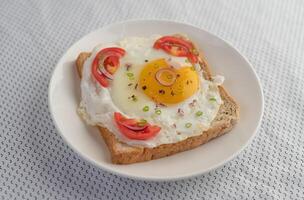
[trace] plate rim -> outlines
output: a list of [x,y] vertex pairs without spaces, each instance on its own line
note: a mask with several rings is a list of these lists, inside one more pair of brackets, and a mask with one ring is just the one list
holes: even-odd
[[[202,28],[189,23],[172,20],[162,19],[133,19],[129,20],[119,21],[113,23],[109,23],[102,26],[89,32],[80,38],[72,44],[69,48],[64,51],[59,60],[52,71],[51,76],[49,80],[48,91],[48,109],[50,113],[52,120],[57,132],[61,137],[66,144],[83,159],[88,162],[92,164],[98,168],[110,173],[111,174],[135,180],[148,181],[171,181],[182,180],[187,179],[205,174],[211,171],[215,170],[234,159],[238,155],[250,144],[251,144],[259,129],[264,115],[264,96],[261,82],[257,74],[252,65],[249,61],[246,56],[242,55],[241,52],[228,41],[220,37],[213,33]],[[203,171],[199,172],[194,172],[186,173],[176,176],[165,176],[161,177],[149,176],[139,176],[131,174],[121,172],[117,170],[114,170],[110,167],[102,165],[84,154],[74,147],[64,135],[60,130],[54,115],[53,107],[51,103],[51,90],[54,80],[54,75],[56,70],[59,69],[59,64],[65,59],[66,53],[77,46],[78,43],[86,37],[94,33],[107,28],[111,26],[116,26],[121,24],[130,23],[134,22],[153,22],[170,23],[188,26],[195,29],[199,29],[215,37],[219,40],[227,45],[231,48],[235,50],[237,54],[243,58],[250,68],[258,85],[259,93],[261,100],[261,106],[259,118],[257,125],[253,133],[250,137],[240,148],[227,158]]]

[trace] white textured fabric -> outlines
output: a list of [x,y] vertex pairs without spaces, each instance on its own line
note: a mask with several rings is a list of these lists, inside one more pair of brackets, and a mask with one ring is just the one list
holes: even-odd
[[[304,199],[304,1],[279,1],[273,0],[249,1],[168,1],[162,0],[152,1],[92,1],[67,0],[63,1],[11,1],[1,0],[0,6],[0,199],[185,199]],[[58,60],[68,47],[85,34],[106,24],[133,18],[145,18],[168,19],[191,23],[207,30],[229,41],[235,46],[250,60],[262,81],[265,98],[265,112],[260,130],[252,143],[237,158],[213,172],[192,179],[166,183],[137,181],[119,177],[99,169],[86,162],[67,146],[56,131],[49,114],[47,103],[47,88],[51,73]]]

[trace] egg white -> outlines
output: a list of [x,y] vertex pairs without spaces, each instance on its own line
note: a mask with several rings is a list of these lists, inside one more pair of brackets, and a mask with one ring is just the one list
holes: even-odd
[[[192,136],[198,135],[209,128],[212,121],[216,115],[222,102],[218,89],[218,84],[204,79],[199,65],[195,66],[200,78],[200,86],[198,91],[191,97],[180,103],[164,107],[160,107],[161,113],[160,115],[155,114],[155,103],[147,96],[143,92],[139,87],[135,88],[138,81],[140,72],[147,61],[163,58],[170,60],[177,66],[190,66],[184,57],[176,57],[169,55],[162,51],[153,49],[153,43],[161,36],[145,37],[134,37],[126,38],[114,44],[103,45],[96,47],[90,58],[86,60],[84,65],[83,76],[81,83],[82,99],[78,110],[81,115],[89,124],[102,126],[107,128],[121,140],[127,144],[154,147],[163,144],[174,143],[185,139]],[[114,78],[109,88],[103,88],[92,79],[91,72],[91,66],[93,59],[98,51],[109,46],[117,46],[125,49],[126,55],[120,59],[120,67],[115,73]],[[161,130],[159,134],[153,138],[146,140],[132,140],[127,138],[121,134],[113,120],[113,112],[120,112],[127,117],[140,119],[144,118],[150,123],[160,126]],[[198,111],[204,112],[202,116],[198,116],[194,113]],[[133,95],[136,95],[136,102],[129,98]],[[133,77],[131,81],[127,73],[132,73]],[[142,111],[145,106],[149,107],[149,111]],[[128,64],[132,66],[127,70],[125,66]],[[178,111],[179,109],[183,111],[183,116]],[[186,124],[191,124],[191,127],[186,127]],[[211,98],[216,100],[210,101]]]

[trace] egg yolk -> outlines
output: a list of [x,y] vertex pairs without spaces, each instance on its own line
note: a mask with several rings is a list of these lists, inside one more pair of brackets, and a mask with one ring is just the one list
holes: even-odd
[[165,59],[159,59],[150,62],[146,64],[140,74],[139,81],[139,85],[143,92],[157,103],[170,104],[175,104],[183,101],[191,96],[198,90],[199,86],[199,78],[197,73],[193,66],[182,67],[177,69],[171,66],[167,63]]

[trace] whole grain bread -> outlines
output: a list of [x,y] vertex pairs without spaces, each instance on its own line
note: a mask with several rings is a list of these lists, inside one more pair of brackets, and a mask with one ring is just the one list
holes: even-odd
[[[239,106],[227,92],[222,86],[218,86],[220,93],[222,99],[224,103],[221,105],[216,117],[212,122],[210,128],[206,131],[205,131],[200,135],[191,137],[179,142],[170,144],[164,144],[153,148],[141,147],[137,147],[131,146],[120,141],[109,130],[104,127],[98,126],[98,128],[110,152],[111,156],[112,162],[116,164],[127,164],[146,161],[160,158],[168,156],[197,147],[209,141],[214,138],[218,137],[226,133],[232,129],[239,119]],[[81,79],[83,65],[85,61],[91,54],[88,52],[81,52],[76,61],[76,66]],[[204,76],[207,80],[211,80],[211,73],[208,64],[204,58],[202,54],[200,56],[200,64],[203,69]]]

